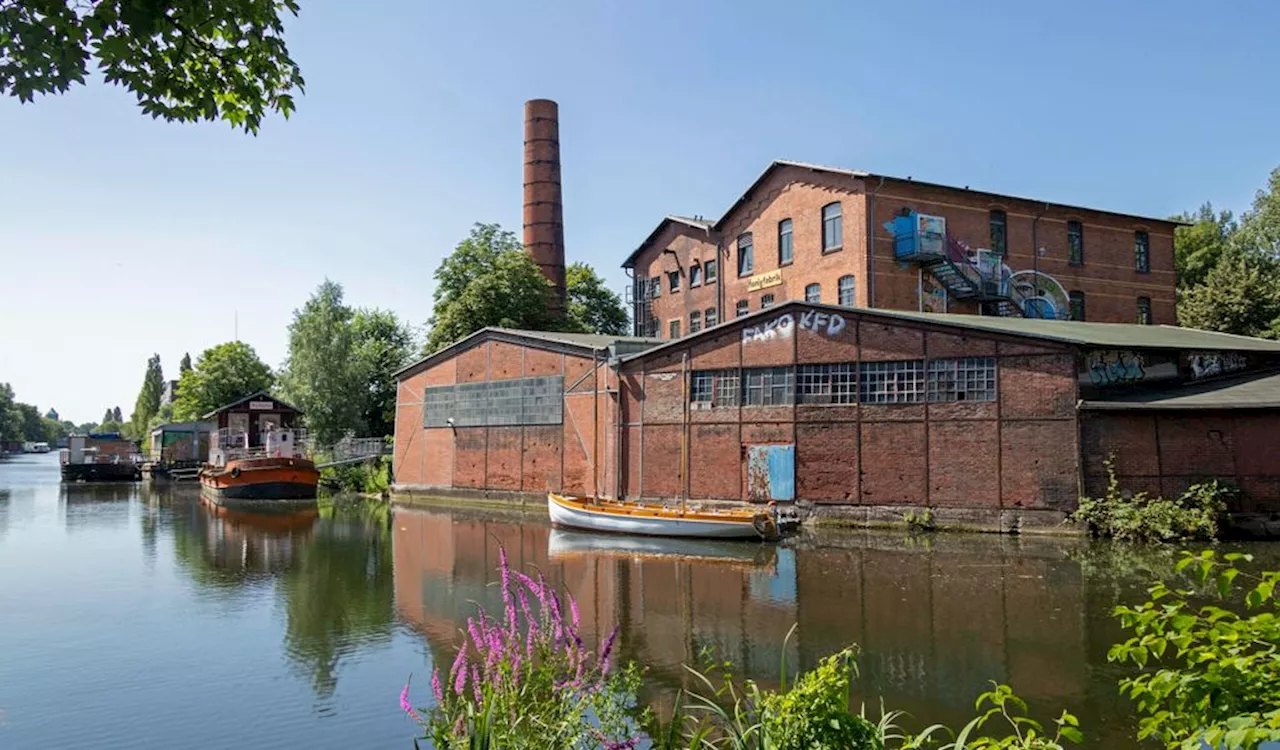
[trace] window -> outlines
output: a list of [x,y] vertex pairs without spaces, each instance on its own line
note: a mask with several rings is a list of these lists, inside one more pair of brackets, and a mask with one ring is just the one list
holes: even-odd
[[1144,296],[1137,297],[1137,323],[1143,325],[1153,325],[1153,320],[1151,302],[1151,298]]
[[1137,231],[1135,234],[1135,266],[1137,271],[1145,273],[1150,271],[1150,255],[1149,236],[1146,231]]
[[738,273],[739,277],[752,275],[753,269],[753,250],[752,235],[749,233],[744,233],[738,237],[737,241],[738,257]]
[[989,212],[989,230],[991,249],[1002,256],[1007,255],[1007,213],[1002,210],[996,209]]
[[1085,321],[1085,292],[1074,290],[1068,293],[1069,303],[1069,319],[1076,321]]
[[779,222],[778,227],[778,263],[780,266],[792,263],[794,258],[793,247],[792,224],[792,220],[788,218]]
[[680,287],[680,275],[678,271],[667,272],[669,291],[673,293],[678,292]]
[[971,401],[994,401],[996,397],[996,362],[994,357],[931,360],[928,365],[928,400],[932,402]]
[[690,286],[691,288],[699,286],[702,284],[702,277],[703,271],[702,266],[698,264],[695,264],[690,267]]
[[748,314],[749,310],[749,302],[746,300],[740,300],[735,303],[735,317],[742,317]]
[[1074,220],[1067,222],[1068,258],[1068,262],[1072,265],[1082,265],[1084,261],[1084,235],[1082,222]]
[[855,306],[855,278],[851,275],[842,276],[838,281],[838,304],[842,306],[851,307]]
[[705,283],[709,284],[715,282],[717,278],[718,267],[717,260],[706,260],[703,265],[705,277]]
[[823,243],[822,248],[824,253],[839,250],[842,246],[842,231],[841,204],[837,202],[824,206],[822,210]]
[[690,401],[695,404],[702,403],[709,404],[712,402],[714,378],[714,371],[696,371],[692,373],[690,385]]
[[821,289],[820,284],[814,283],[806,286],[804,291],[805,295],[805,301],[811,303],[821,303]]
[[680,336],[680,320],[671,320],[669,323],[669,339],[678,339]]
[[774,304],[775,298],[773,294],[766,294],[761,297],[761,309],[765,309],[772,306]]
[[755,368],[743,370],[745,381],[745,406],[762,406],[791,405],[794,400],[794,373],[790,367],[775,367],[771,368]]
[[924,362],[920,360],[910,361],[864,362],[859,365],[860,402],[870,404],[918,403],[924,401],[925,387],[925,379]]
[[718,324],[718,312],[716,308],[713,307],[705,309],[704,313],[704,323],[707,328],[713,327]]
[[564,384],[562,376],[543,376],[525,378],[429,387],[424,390],[424,427],[507,425],[560,424],[563,420],[563,392]]
[[660,277],[654,277],[649,280],[650,284],[649,283],[650,288],[649,293],[650,298],[656,298],[660,297],[661,291],[661,281]]
[[702,322],[701,313],[698,311],[692,311],[689,316],[689,333],[691,334],[696,333],[702,329]]
[[712,407],[734,407],[738,405],[740,389],[740,378],[737,370],[709,370],[692,372],[690,398],[692,404],[703,404]]
[[798,368],[796,380],[796,403],[809,404],[857,404],[856,375],[856,366],[851,363],[833,364],[803,365]]

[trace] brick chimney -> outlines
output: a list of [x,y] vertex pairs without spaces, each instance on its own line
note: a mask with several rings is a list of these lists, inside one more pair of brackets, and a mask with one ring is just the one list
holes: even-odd
[[558,104],[553,100],[537,99],[525,102],[523,240],[527,251],[554,287],[553,312],[565,310],[565,263],[558,116]]

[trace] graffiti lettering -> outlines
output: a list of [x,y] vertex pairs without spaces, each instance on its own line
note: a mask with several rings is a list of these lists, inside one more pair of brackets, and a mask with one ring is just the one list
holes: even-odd
[[743,343],[773,340],[775,338],[787,338],[791,336],[794,325],[794,317],[788,313],[773,319],[759,326],[747,327],[743,329]]
[[1127,350],[1090,351],[1085,364],[1091,381],[1095,386],[1104,386],[1137,382],[1146,378],[1145,362],[1141,354]]
[[1189,355],[1189,363],[1193,379],[1198,379],[1232,372],[1247,368],[1247,360],[1245,356],[1236,352],[1196,352]]
[[802,313],[800,319],[800,326],[807,330],[823,333],[828,336],[836,336],[845,326],[845,321],[841,315],[832,314],[810,310]]

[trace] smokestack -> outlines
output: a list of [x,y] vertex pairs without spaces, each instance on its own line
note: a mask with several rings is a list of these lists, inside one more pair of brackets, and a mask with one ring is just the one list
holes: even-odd
[[523,237],[525,247],[554,289],[553,312],[562,312],[565,308],[565,263],[558,116],[558,104],[553,100],[535,99],[525,103]]

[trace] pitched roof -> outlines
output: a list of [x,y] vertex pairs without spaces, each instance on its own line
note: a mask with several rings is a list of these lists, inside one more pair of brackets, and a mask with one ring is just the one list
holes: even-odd
[[1157,410],[1242,409],[1280,409],[1280,373],[1256,374],[1169,389],[1136,391],[1119,394],[1109,398],[1084,401],[1081,405],[1083,409],[1103,411]]
[[596,352],[613,350],[613,354],[621,356],[632,354],[661,343],[661,339],[601,334],[527,330],[498,327],[485,327],[434,352],[392,373],[399,380],[412,373],[465,349],[482,340],[491,339],[519,344],[540,344],[552,349],[567,349],[588,354]]
[[268,390],[260,390],[233,402],[217,408],[202,416],[201,419],[206,420],[220,413],[245,403],[251,400],[262,397],[268,398],[277,404],[299,413],[302,414],[302,410],[282,400],[271,395]]
[[653,242],[657,237],[669,224],[676,223],[685,225],[694,229],[706,232],[712,229],[714,222],[698,217],[688,217],[676,215],[666,215],[643,242],[623,261],[622,268],[632,267],[637,256]]

